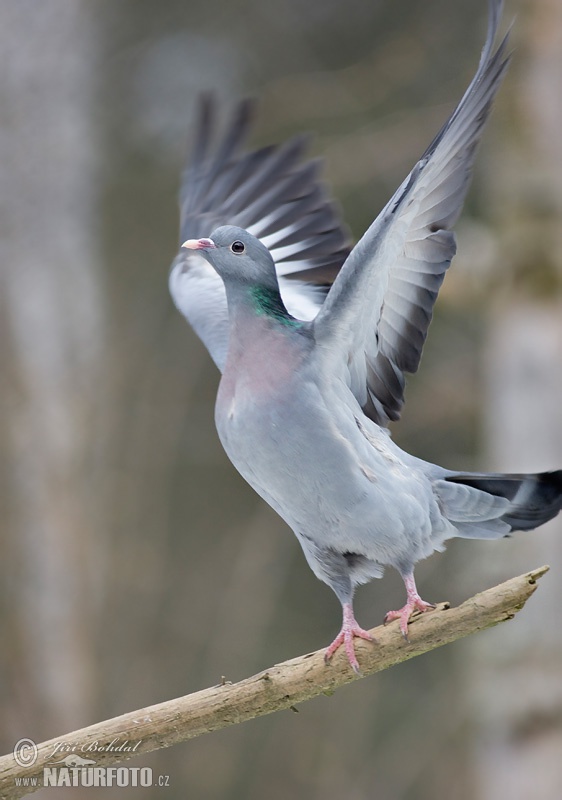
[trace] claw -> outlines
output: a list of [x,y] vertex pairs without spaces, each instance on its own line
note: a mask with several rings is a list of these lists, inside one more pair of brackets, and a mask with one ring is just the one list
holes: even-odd
[[418,597],[407,602],[400,610],[390,611],[385,615],[384,620],[385,625],[391,621],[398,619],[400,620],[400,630],[405,641],[409,643],[408,632],[408,623],[412,614],[416,611],[425,612],[436,608],[435,604],[429,603],[424,601]]
[[325,651],[324,660],[327,665],[331,658],[338,648],[343,644],[350,665],[357,676],[361,676],[361,673],[354,649],[354,637],[362,638],[368,641],[375,641],[369,632],[361,628],[355,620],[351,604],[343,604],[343,622],[341,630],[334,640]]
[[384,620],[385,625],[389,622],[398,619],[400,620],[400,630],[403,637],[406,642],[410,642],[408,635],[408,624],[411,616],[416,610],[422,613],[436,608],[436,605],[422,600],[417,591],[414,579],[413,574],[404,575],[404,580],[407,592],[407,602],[400,610],[390,611],[385,615]]

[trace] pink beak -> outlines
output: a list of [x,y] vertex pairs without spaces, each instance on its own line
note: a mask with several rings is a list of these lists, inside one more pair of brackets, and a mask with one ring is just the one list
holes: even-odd
[[184,242],[181,247],[193,250],[210,249],[216,248],[215,243],[211,239],[207,238],[203,238],[199,239],[189,239]]

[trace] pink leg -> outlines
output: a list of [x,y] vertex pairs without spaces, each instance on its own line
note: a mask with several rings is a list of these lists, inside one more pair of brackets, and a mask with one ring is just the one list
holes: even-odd
[[394,611],[389,611],[384,618],[384,624],[396,619],[400,619],[400,630],[405,640],[409,642],[408,635],[408,624],[410,617],[415,610],[423,612],[436,608],[434,604],[428,603],[422,600],[418,593],[414,578],[413,572],[404,575],[403,578],[407,593],[407,602],[400,610]]
[[350,664],[352,668],[357,675],[361,675],[354,648],[354,637],[358,637],[370,641],[374,641],[370,633],[359,626],[355,619],[351,603],[343,603],[343,620],[342,627],[338,635],[327,649],[324,657],[327,664],[337,649],[343,644]]

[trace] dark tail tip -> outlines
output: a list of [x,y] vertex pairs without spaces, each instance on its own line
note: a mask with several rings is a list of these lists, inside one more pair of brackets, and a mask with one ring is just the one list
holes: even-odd
[[520,489],[513,499],[513,509],[502,517],[506,522],[511,525],[513,530],[531,530],[545,523],[556,516],[562,508],[562,469],[528,476],[522,481]]
[[462,483],[493,495],[504,497],[511,502],[510,509],[500,518],[510,525],[512,530],[533,530],[556,516],[562,508],[562,470],[532,474],[460,474],[446,478],[447,480]]

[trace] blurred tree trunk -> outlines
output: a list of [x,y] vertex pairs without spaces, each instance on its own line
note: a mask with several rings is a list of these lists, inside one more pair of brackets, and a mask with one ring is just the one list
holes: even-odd
[[[518,67],[524,82],[513,81],[513,135],[507,135],[503,159],[491,180],[504,190],[496,205],[502,210],[499,250],[503,255],[503,301],[491,319],[486,374],[486,442],[491,470],[530,472],[562,467],[562,301],[560,289],[562,269],[560,214],[562,210],[562,102],[559,94],[562,77],[562,5],[556,0],[538,0],[521,11],[519,27],[527,57]],[[539,531],[519,534],[508,544],[499,542],[487,562],[496,576],[532,563],[549,563],[553,568],[544,593],[521,614],[515,627],[482,639],[471,664],[476,674],[470,700],[474,723],[474,759],[478,800],[532,797],[543,800],[559,797],[562,784],[562,654],[559,617],[562,604],[562,520],[558,518]]]
[[0,97],[0,170],[2,235],[0,239],[1,360],[4,404],[0,441],[10,467],[0,474],[1,488],[6,504],[3,514],[2,604],[6,606],[3,640],[2,733],[7,751],[19,736],[41,737],[90,720],[93,695],[94,635],[92,599],[100,572],[97,560],[100,544],[95,511],[87,501],[87,461],[95,447],[95,413],[103,324],[91,220],[96,193],[93,171],[91,120],[96,32],[86,2],[1,1],[0,6],[0,35],[3,58]]

